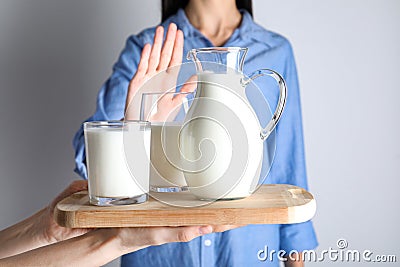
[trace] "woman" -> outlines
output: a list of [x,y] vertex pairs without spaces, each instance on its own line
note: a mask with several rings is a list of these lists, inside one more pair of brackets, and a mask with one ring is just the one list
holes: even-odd
[[[96,113],[88,120],[104,120],[119,119],[123,117],[125,104],[129,103],[138,85],[148,78],[167,67],[181,62],[182,54],[186,54],[190,49],[202,47],[225,46],[249,47],[249,51],[244,66],[244,73],[249,73],[255,69],[270,68],[282,74],[286,81],[288,89],[287,105],[276,129],[277,138],[275,159],[266,179],[267,183],[285,183],[307,188],[299,91],[295,63],[290,44],[284,37],[266,30],[254,22],[252,16],[251,1],[215,0],[166,1],[162,1],[163,13],[161,27],[147,29],[140,33],[129,38],[109,80],[105,83],[98,96]],[[286,257],[291,250],[301,251],[315,248],[317,243],[313,227],[310,221],[302,224],[288,225],[251,225],[223,233],[209,235],[196,239],[188,243],[167,244],[162,246],[149,248],[122,257],[122,266],[280,266],[277,257],[263,261],[258,260],[257,253],[267,246],[269,251],[286,250]],[[76,135],[74,141],[76,152],[76,172],[86,178],[85,154],[82,128]],[[161,49],[163,29],[169,27],[164,46],[174,37],[176,41],[174,49],[165,49],[165,51],[173,51],[172,61],[167,64],[165,58],[171,57]],[[261,80],[256,82],[271,103],[277,103],[278,92],[266,89],[265,82]],[[302,262],[286,258],[286,266],[302,266]],[[184,41],[183,49],[181,42],[182,37]],[[268,169],[264,167],[264,176]]]
[[[212,226],[170,227],[123,228],[99,229],[95,230],[85,229],[69,229],[58,226],[53,218],[53,211],[56,204],[65,197],[78,191],[87,190],[87,181],[75,181],[48,206],[27,219],[0,232],[0,266],[100,266],[124,254],[142,249],[152,245],[159,245],[170,242],[187,242],[198,236],[213,232]],[[215,231],[229,230],[221,227]]]

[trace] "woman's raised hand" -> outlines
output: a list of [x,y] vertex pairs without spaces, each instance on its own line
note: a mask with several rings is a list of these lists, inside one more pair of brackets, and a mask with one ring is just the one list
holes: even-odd
[[169,68],[181,64],[182,62],[183,49],[184,39],[182,31],[177,29],[175,24],[171,23],[169,26],[164,43],[163,44],[164,28],[160,26],[156,28],[153,45],[147,44],[144,46],[141,54],[141,58],[136,72],[129,85],[125,108],[125,113],[126,119],[136,119],[134,118],[130,118],[130,114],[127,113],[128,108],[133,98],[143,84],[152,77],[157,74],[168,69]]

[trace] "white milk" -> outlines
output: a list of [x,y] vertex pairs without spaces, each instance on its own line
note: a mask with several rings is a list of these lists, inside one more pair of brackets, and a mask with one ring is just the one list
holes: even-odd
[[179,167],[180,157],[180,153],[178,145],[179,143],[179,132],[182,126],[175,123],[151,123],[151,150],[150,185],[154,187],[181,187],[186,186],[186,182],[183,173],[180,169],[175,167],[175,166]]
[[[198,74],[198,81],[203,83],[199,83],[196,97],[205,97],[202,99],[215,99],[221,104],[214,104],[200,99],[195,99],[188,113],[187,118],[193,118],[197,116],[209,117],[213,119],[199,119],[193,121],[182,130],[180,143],[184,157],[190,161],[194,161],[204,156],[210,162],[212,158],[210,147],[205,147],[200,156],[199,145],[207,138],[214,143],[216,155],[210,167],[202,171],[196,173],[184,171],[184,174],[190,191],[199,198],[208,199],[223,199],[240,198],[248,196],[252,193],[260,175],[263,153],[263,142],[260,137],[260,128],[258,119],[246,98],[245,91],[240,82],[243,76],[235,72],[226,74],[202,73]],[[243,150],[241,162],[247,161],[246,166],[230,164],[234,150],[238,150],[238,145],[233,144],[232,135],[225,130],[229,127],[236,129],[232,133],[238,132],[242,128],[243,135],[239,138],[243,144],[239,144],[239,155]],[[236,119],[232,119],[232,114],[236,115]],[[230,112],[225,112],[223,105]],[[231,89],[222,88],[220,85]]]
[[[142,131],[135,129],[128,132],[119,128],[112,129],[110,128],[94,128],[85,130],[86,153],[89,182],[89,194],[92,196],[110,198],[125,198],[137,196],[148,193],[149,169],[149,156],[150,130]],[[134,179],[126,162],[130,162],[134,166],[139,166],[134,171],[135,178]],[[129,152],[125,158],[125,149],[133,149]],[[126,146],[124,151],[124,138]],[[140,142],[147,144],[143,146]]]

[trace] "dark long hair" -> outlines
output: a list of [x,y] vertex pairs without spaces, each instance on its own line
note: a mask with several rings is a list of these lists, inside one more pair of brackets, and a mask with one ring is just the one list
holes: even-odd
[[[162,0],[162,21],[164,21],[168,18],[173,15],[181,8],[185,8],[189,2],[189,0]],[[253,16],[252,7],[252,0],[236,0],[236,5],[238,9],[244,9],[248,11],[246,12],[249,12],[251,16]]]

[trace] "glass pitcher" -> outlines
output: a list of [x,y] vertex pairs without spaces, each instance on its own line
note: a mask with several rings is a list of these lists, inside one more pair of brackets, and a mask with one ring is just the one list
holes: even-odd
[[[197,88],[195,98],[186,116],[179,138],[181,152],[183,157],[182,164],[184,175],[190,191],[200,199],[234,199],[247,197],[256,189],[260,175],[263,158],[263,143],[277,125],[285,106],[287,90],[284,79],[275,71],[268,69],[260,69],[247,76],[243,74],[243,67],[248,48],[234,47],[216,47],[210,48],[191,49],[186,58],[193,60],[196,67],[197,81]],[[265,128],[261,127],[258,118],[249,102],[245,92],[246,87],[255,79],[261,76],[271,76],[278,84],[280,92],[277,107]]]

